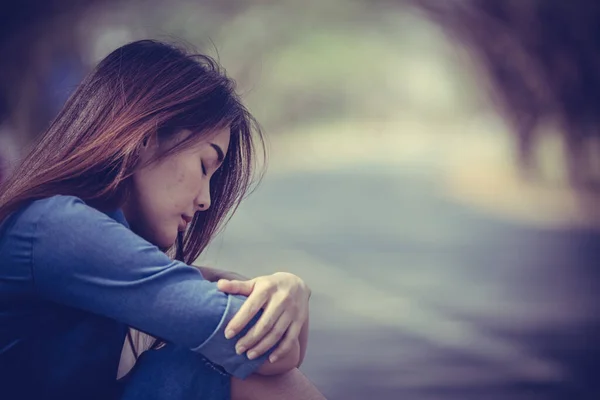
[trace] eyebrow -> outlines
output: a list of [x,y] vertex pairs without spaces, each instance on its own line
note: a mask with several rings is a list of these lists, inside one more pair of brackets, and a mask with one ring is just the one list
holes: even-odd
[[217,154],[219,163],[222,163],[224,159],[224,153],[222,149],[217,144],[211,143],[210,145],[214,148]]

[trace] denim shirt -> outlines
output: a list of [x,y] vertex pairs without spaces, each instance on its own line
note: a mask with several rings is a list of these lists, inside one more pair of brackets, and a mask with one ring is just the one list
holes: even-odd
[[232,375],[244,379],[264,363],[269,353],[253,360],[235,353],[235,342],[256,322],[257,316],[237,337],[227,340],[224,335],[224,328],[243,303],[245,297],[228,295],[218,291],[216,284],[205,280],[198,269],[171,259],[156,247],[131,231],[121,211],[103,213],[87,205],[77,197],[59,195],[33,202],[12,215],[0,226],[0,398],[6,388],[36,389],[41,393],[69,396],[84,387],[88,394],[99,393],[114,384],[121,352],[128,326],[200,353]]

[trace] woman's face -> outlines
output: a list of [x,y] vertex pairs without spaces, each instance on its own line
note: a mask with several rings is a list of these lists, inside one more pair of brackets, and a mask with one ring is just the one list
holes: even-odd
[[174,244],[179,230],[183,232],[195,213],[207,210],[210,206],[210,178],[220,166],[228,150],[231,130],[227,127],[216,131],[183,150],[167,156],[159,161],[147,165],[147,161],[151,160],[164,151],[188,137],[192,132],[186,131],[179,132],[173,142],[160,145],[150,142],[145,145],[140,155],[140,167],[134,172],[130,195],[122,210],[132,230],[150,242],[161,248],[167,248]]

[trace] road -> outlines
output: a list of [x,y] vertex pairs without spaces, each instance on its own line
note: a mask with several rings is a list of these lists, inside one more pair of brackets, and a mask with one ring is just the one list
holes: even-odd
[[421,400],[482,399],[531,400],[600,398],[600,387],[593,372],[600,367],[600,321],[595,298],[599,286],[600,234],[583,230],[547,230],[512,221],[503,220],[448,200],[433,174],[417,174],[390,168],[364,165],[320,171],[295,171],[268,176],[260,187],[241,207],[222,236],[213,244],[203,262],[253,275],[285,270],[300,274],[312,287],[310,348],[302,370],[332,399],[417,399]]

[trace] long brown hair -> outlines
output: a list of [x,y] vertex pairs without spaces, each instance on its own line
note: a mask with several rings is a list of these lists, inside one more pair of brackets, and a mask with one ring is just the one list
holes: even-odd
[[260,148],[264,159],[265,152],[264,141],[259,125],[241,102],[235,91],[235,82],[227,77],[216,61],[205,55],[191,54],[176,46],[150,40],[143,40],[128,44],[112,52],[84,79],[46,131],[41,136],[27,156],[0,189],[0,222],[29,202],[59,194],[77,196],[94,207],[107,210],[121,206],[126,198],[130,179],[138,163],[140,146],[154,134],[159,140],[166,140],[184,129],[195,132],[169,151],[170,155],[218,128],[229,126],[231,131],[230,145],[223,164],[211,179],[211,207],[205,212],[197,213],[188,230],[170,250],[175,257],[189,264],[196,259],[217,232],[230,217],[255,182],[256,151]]

